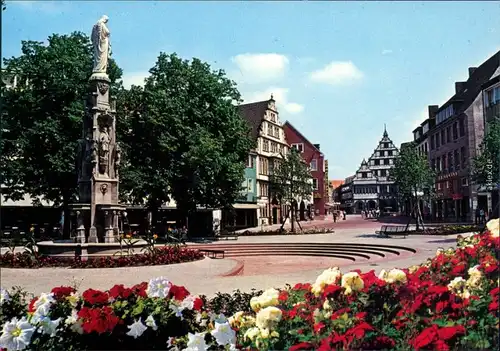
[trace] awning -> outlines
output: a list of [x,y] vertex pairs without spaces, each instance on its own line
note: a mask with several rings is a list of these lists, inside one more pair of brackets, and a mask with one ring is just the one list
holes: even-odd
[[258,206],[260,205],[254,204],[247,203],[249,204],[241,203],[235,203],[237,204],[233,204],[234,209],[257,209],[261,208]]

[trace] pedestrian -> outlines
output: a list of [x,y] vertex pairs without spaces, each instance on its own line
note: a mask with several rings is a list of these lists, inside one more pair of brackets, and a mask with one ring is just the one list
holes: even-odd
[[476,225],[479,224],[480,216],[480,209],[477,207],[475,211],[475,223]]
[[337,218],[338,214],[337,211],[334,211],[333,214],[333,218],[335,224],[337,222]]
[[485,221],[485,213],[484,209],[481,208],[480,211],[480,224],[483,224]]
[[346,220],[346,212],[344,209],[343,214],[343,220]]

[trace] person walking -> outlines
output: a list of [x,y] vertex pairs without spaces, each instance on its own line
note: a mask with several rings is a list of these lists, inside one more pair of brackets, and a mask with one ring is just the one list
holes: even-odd
[[338,214],[337,211],[333,211],[333,219],[335,224],[337,222],[337,218]]
[[479,218],[480,224],[483,224],[485,221],[485,213],[484,209],[481,208],[480,211],[480,220]]
[[475,224],[477,225],[479,224],[480,216],[480,210],[478,206],[475,211]]

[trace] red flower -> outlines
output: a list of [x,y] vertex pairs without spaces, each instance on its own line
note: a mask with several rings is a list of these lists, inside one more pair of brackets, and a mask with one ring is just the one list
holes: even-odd
[[83,300],[92,305],[99,305],[99,304],[103,305],[108,303],[109,301],[109,296],[107,293],[92,289],[85,290],[82,295]]
[[301,342],[290,347],[289,350],[290,351],[294,351],[309,350],[314,349],[314,345],[308,342]]
[[109,296],[114,299],[121,298],[126,299],[133,294],[133,293],[132,289],[126,288],[125,288],[123,284],[119,284],[121,285],[116,285],[112,287],[109,291]]
[[148,286],[148,284],[147,282],[143,282],[135,285],[131,288],[135,295],[142,297],[147,297],[146,291]]
[[289,295],[287,291],[283,290],[284,291],[280,291],[278,298],[278,301],[282,302],[286,302],[288,299]]
[[321,322],[317,323],[315,323],[313,327],[314,332],[317,334],[321,332],[321,331],[325,326],[325,324]]
[[367,313],[368,312],[358,312],[355,316],[355,318],[360,319],[364,319],[366,317]]
[[195,298],[193,306],[193,310],[198,311],[200,311],[202,309],[203,305],[203,300],[201,298],[197,297],[198,298]]
[[180,286],[172,285],[169,291],[169,297],[173,298],[178,301],[183,301],[186,297],[190,295],[189,291],[183,286]]
[[433,343],[435,340],[437,335],[437,331],[438,327],[436,325],[432,325],[432,326],[425,329],[413,340],[412,345],[416,350],[424,348],[429,345]]
[[366,331],[369,331],[374,330],[372,326],[365,322],[361,322],[361,323],[352,328],[346,332],[346,336],[347,335],[357,338],[355,339],[362,339],[365,335]]
[[53,293],[55,298],[57,299],[61,299],[71,295],[70,294],[75,292],[76,291],[73,287],[69,287],[61,286],[60,287],[56,287],[51,290],[51,293]]
[[443,327],[441,328],[437,331],[439,339],[444,340],[448,340],[452,338],[458,334],[465,334],[465,328],[461,325],[456,325],[458,326]]
[[78,316],[82,321],[82,328],[85,333],[90,333],[95,332],[101,334],[107,332],[112,332],[116,325],[120,323],[120,319],[115,315],[111,307],[105,306],[101,308],[92,308],[84,307],[78,312]]
[[323,298],[327,298],[332,296],[336,293],[341,291],[342,289],[343,288],[337,285],[332,284],[325,287],[323,293]]
[[33,313],[35,312],[35,308],[34,306],[36,302],[38,299],[38,297],[36,297],[32,299],[29,304],[28,308],[28,312]]

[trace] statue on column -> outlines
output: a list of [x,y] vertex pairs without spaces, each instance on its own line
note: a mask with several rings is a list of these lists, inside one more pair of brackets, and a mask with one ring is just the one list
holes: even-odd
[[110,139],[109,130],[108,132],[109,127],[103,127],[100,132],[99,141],[99,173],[108,176],[109,156],[109,151]]
[[106,74],[108,63],[108,59],[111,54],[110,36],[110,32],[107,26],[107,23],[109,19],[108,16],[104,15],[97,22],[93,27],[92,32],[91,39],[93,47],[94,55],[94,60],[93,73],[97,73]]

